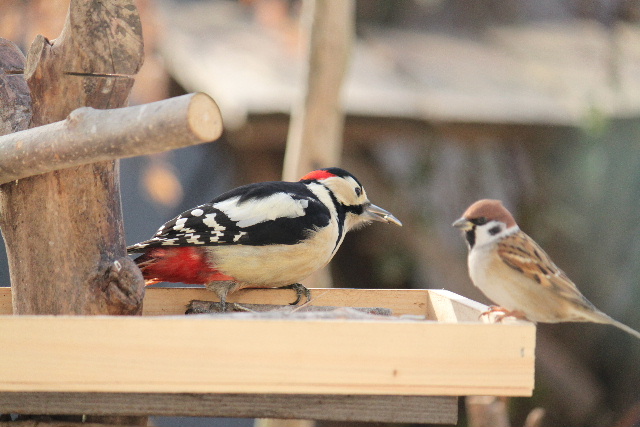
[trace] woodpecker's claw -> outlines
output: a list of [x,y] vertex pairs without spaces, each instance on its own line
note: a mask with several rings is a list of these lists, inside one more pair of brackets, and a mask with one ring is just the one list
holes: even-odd
[[297,298],[294,302],[290,303],[290,305],[297,305],[301,301],[303,294],[306,298],[306,302],[309,302],[311,299],[311,291],[303,285],[299,283],[295,283],[293,284],[276,288],[279,289],[291,289],[295,290]]

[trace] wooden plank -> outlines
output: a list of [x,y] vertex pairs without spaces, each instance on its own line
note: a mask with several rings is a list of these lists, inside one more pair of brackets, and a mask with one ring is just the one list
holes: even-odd
[[[426,315],[426,319],[444,322],[481,322],[480,314],[488,308],[484,305],[446,290],[418,289],[407,290],[391,289],[372,289],[318,288],[312,289],[312,300],[310,305],[321,306],[378,307],[390,308],[394,316],[407,315]],[[202,287],[158,287],[146,289],[143,311],[144,316],[175,315],[183,315],[190,300],[206,300],[217,301],[216,295]],[[243,289],[229,296],[229,301],[247,304],[262,304],[285,305],[291,302],[295,297],[291,290],[269,289]],[[0,315],[12,314],[11,297],[11,287],[0,287]]]
[[481,314],[487,310],[487,306],[456,294],[450,291],[444,290],[429,290],[429,302],[425,312],[428,319],[436,319],[441,322],[472,322],[487,321],[490,319],[481,319]]
[[151,393],[38,393],[0,392],[0,413],[41,414],[97,414],[151,416],[199,416],[256,418],[265,417],[289,419],[293,418],[338,421],[348,421],[456,424],[457,420],[457,398],[449,396],[378,396],[328,395],[252,394],[173,394]]
[[[14,390],[0,392],[0,413],[41,413],[192,416],[291,418],[343,421],[430,423],[455,423],[457,418],[457,397],[451,396],[412,395],[387,388],[385,394],[343,394],[345,387],[335,394],[282,393],[239,393],[217,392],[158,393],[153,382],[154,392],[106,392],[44,391],[18,392]],[[121,365],[135,366],[132,360],[144,360],[143,368],[151,377],[154,370],[178,369],[177,377],[187,373],[186,381],[214,382],[209,364],[225,369],[231,364],[231,371],[257,372],[272,364],[271,359],[279,357],[272,344],[256,346],[247,353],[246,340],[237,345],[237,331],[233,346],[225,347],[237,322],[232,319],[205,319],[181,316],[157,318],[163,321],[182,320],[188,323],[170,333],[151,336],[134,324],[123,327],[86,327],[76,333],[83,337],[95,335],[88,331],[101,330],[100,335],[112,335],[127,331],[121,339],[110,338],[98,345],[110,347],[98,358],[99,349],[86,354],[83,348],[101,340],[92,337],[90,341],[60,340],[57,326],[49,324],[49,330],[54,332],[48,343],[37,343],[30,332],[20,333],[36,348],[46,347],[51,370],[65,372],[70,364],[105,373],[109,381],[116,381],[109,372],[119,371]],[[325,329],[318,340],[301,339],[269,320],[258,320],[274,334],[265,341],[286,340],[280,356],[292,362],[289,366],[278,365],[280,372],[272,375],[288,381],[291,376],[313,381],[306,373],[324,376],[326,360],[333,360],[330,375],[335,379],[339,361],[353,360],[355,352],[360,363],[341,367],[345,371],[378,369],[381,361],[369,362],[379,356],[394,365],[399,379],[415,375],[409,365],[433,365],[431,359],[438,353],[456,367],[439,367],[445,372],[463,369],[468,375],[468,361],[450,359],[447,352],[424,353],[421,348],[433,343],[459,355],[474,354],[473,364],[477,363],[476,349],[471,345],[461,349],[457,333],[433,334],[433,329],[446,325],[419,321],[387,322],[420,325],[428,328],[417,332],[400,327],[391,338],[389,331],[383,333],[375,326],[381,322],[358,322],[374,327],[345,343],[344,326],[354,321],[282,321],[307,325],[299,336],[315,337],[317,323],[330,323],[335,333]],[[474,337],[483,342],[488,327],[497,330],[503,341],[514,342],[510,334],[502,335],[503,330],[513,330],[513,325],[482,325],[478,319],[485,306],[444,290],[402,290],[314,289],[312,304],[320,306],[388,307],[397,315],[423,316],[449,323],[449,327],[468,327],[463,322],[472,322],[482,333]],[[145,300],[144,315],[181,315],[191,299],[215,300],[215,295],[202,288],[148,288]],[[284,290],[245,290],[233,295],[235,302],[286,305],[292,298],[292,292]],[[528,337],[517,362],[524,368],[520,374],[531,378],[526,390],[511,392],[530,395],[533,379],[534,326],[525,322],[515,322]],[[207,332],[189,326],[191,320],[227,322],[228,335],[220,337],[215,330]],[[11,314],[11,294],[9,288],[0,288],[0,314]],[[376,353],[380,344],[390,342],[398,355]],[[135,354],[122,355],[123,348],[129,348],[133,339],[142,339]],[[181,349],[172,361],[158,361],[156,355],[172,354],[176,349]],[[196,369],[184,369],[183,364],[202,366],[206,375],[195,374]],[[318,346],[325,359],[308,357],[305,352],[317,353],[313,345]],[[456,394],[464,392],[459,383],[460,375],[453,375],[450,382],[456,382]],[[59,348],[67,348],[76,355],[75,361],[60,353]],[[405,344],[415,342],[419,354],[406,352]],[[503,370],[495,367],[480,375],[490,376]],[[484,342],[490,347],[504,351],[501,343]],[[0,353],[0,364],[10,370],[4,356]],[[493,362],[496,366],[511,363],[497,358]],[[166,330],[163,324],[154,324],[154,330]],[[220,365],[220,358],[238,361]],[[257,328],[255,335],[264,335],[264,329]],[[293,359],[286,353],[294,350],[297,357]],[[296,342],[300,345],[293,350],[289,341]],[[369,347],[360,345],[362,340],[369,341]],[[480,385],[486,379],[481,376],[477,380]],[[221,344],[215,350],[210,342]],[[246,333],[243,337],[253,339],[252,334]],[[22,326],[9,329],[25,331]],[[4,318],[0,318],[0,326],[5,326]],[[44,322],[51,318],[35,317]],[[0,347],[7,348],[0,337]],[[393,387],[403,387],[400,380]],[[0,378],[7,376],[0,369]],[[80,322],[90,318],[77,317]],[[219,355],[221,347],[227,353]],[[486,389],[475,394],[489,393]],[[0,329],[1,337],[8,335]],[[486,359],[480,351],[480,359]]]
[[[428,306],[430,290],[396,290],[374,289],[330,289],[321,288],[312,290],[312,305],[323,306],[376,307],[384,304],[385,308],[391,309],[394,315],[424,315]],[[216,295],[202,287],[186,287],[182,288],[147,288],[144,302],[143,315],[148,316],[184,314],[187,304],[192,300],[206,300],[217,301]],[[249,304],[267,304],[284,305],[292,302],[295,298],[293,292],[289,290],[267,289],[244,289],[229,296],[228,301]],[[0,315],[12,314],[11,297],[11,287],[0,287]]]
[[272,319],[217,318],[209,316],[150,317],[76,316],[1,316],[0,321],[0,391],[231,393],[443,395],[487,395],[530,396],[533,388],[535,326],[524,322],[510,325],[470,323],[443,323],[403,320],[368,321],[364,320],[321,320],[311,321]]
[[[410,314],[415,315],[425,315],[429,299],[429,290],[342,289],[330,288],[311,289],[312,295],[311,305],[322,306],[373,307],[382,307],[391,309],[394,315]],[[192,300],[204,300],[217,301],[215,294],[202,287],[198,288],[147,288],[143,309],[143,315],[175,315],[184,314],[187,304]],[[227,301],[248,304],[263,304],[286,305],[295,300],[295,294],[292,290],[270,289],[244,289],[230,295]]]

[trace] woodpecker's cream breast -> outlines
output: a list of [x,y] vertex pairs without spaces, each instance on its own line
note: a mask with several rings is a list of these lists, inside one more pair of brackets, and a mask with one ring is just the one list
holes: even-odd
[[266,287],[283,286],[302,281],[312,273],[328,264],[337,249],[336,244],[338,237],[337,227],[326,227],[315,232],[314,236],[295,245],[284,245],[280,244],[259,246],[238,245],[215,246],[206,248],[210,261],[223,273],[234,277],[237,281],[243,284],[239,287],[252,286],[262,286]]

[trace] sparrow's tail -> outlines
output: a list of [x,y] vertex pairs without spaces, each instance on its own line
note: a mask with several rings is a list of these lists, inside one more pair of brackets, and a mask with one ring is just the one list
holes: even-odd
[[603,312],[596,310],[592,312],[587,317],[587,321],[590,321],[598,323],[609,324],[614,326],[640,339],[640,333],[632,328],[614,319]]
[[639,332],[628,326],[614,319],[611,319],[611,324],[628,333],[640,339],[640,332]]

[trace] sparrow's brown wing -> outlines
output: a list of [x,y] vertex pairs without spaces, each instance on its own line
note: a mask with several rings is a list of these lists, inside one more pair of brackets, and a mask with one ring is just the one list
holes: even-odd
[[517,232],[503,239],[498,243],[498,255],[505,264],[521,273],[561,297],[588,308],[593,308],[592,304],[582,295],[576,286],[561,269],[557,267],[543,249],[530,237],[522,231]]

